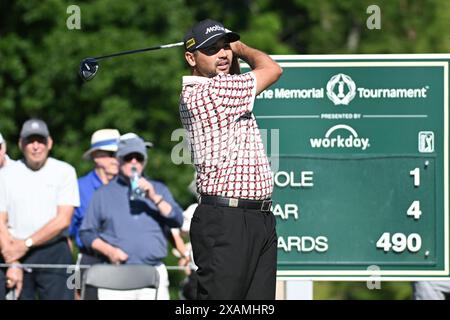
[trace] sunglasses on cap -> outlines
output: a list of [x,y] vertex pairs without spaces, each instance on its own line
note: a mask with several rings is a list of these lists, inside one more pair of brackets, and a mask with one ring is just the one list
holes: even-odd
[[126,162],[130,162],[134,159],[137,159],[135,160],[141,163],[144,162],[145,159],[143,155],[139,153],[131,153],[126,155],[121,159]]

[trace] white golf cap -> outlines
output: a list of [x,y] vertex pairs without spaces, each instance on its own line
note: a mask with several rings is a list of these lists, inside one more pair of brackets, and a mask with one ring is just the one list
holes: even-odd
[[99,150],[116,152],[118,147],[118,140],[120,136],[120,132],[116,129],[101,129],[94,132],[91,138],[91,145],[90,149],[83,154],[83,159],[91,159],[92,152]]

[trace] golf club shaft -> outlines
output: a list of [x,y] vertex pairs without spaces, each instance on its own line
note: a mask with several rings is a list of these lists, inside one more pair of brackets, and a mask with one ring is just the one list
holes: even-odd
[[142,52],[155,50],[168,48],[181,46],[185,44],[182,42],[177,42],[179,43],[175,43],[163,45],[152,47],[140,49],[125,51],[113,54],[96,57],[94,59],[98,60],[103,59],[119,56],[124,55]]

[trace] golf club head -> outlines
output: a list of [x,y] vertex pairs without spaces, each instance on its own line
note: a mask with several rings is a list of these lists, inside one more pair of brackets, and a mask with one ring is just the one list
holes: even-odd
[[81,61],[80,66],[79,73],[82,79],[86,81],[88,81],[95,77],[99,67],[97,60],[94,58],[86,58]]

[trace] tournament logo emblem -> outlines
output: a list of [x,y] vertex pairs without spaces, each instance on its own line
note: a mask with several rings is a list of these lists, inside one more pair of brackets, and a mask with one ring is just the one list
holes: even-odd
[[[347,75],[341,73],[334,76],[328,81],[327,86],[327,95],[330,100],[336,105],[348,105],[352,99],[356,96],[356,86],[354,81]],[[334,91],[337,85],[337,92]]]

